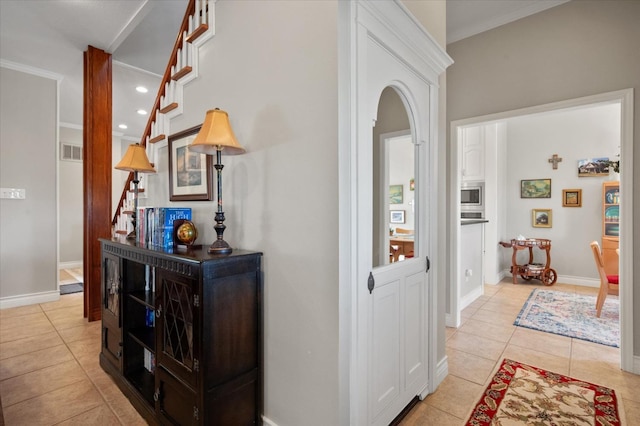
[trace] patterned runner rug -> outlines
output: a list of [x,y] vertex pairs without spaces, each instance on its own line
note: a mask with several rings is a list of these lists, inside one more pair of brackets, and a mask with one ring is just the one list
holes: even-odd
[[614,296],[607,296],[601,313],[601,317],[597,319],[595,307],[596,296],[563,292],[548,290],[534,289],[515,320],[514,325],[570,337],[619,348],[619,299]]
[[507,359],[505,359],[467,421],[466,426],[513,425],[621,425],[615,392],[611,389],[558,374]]

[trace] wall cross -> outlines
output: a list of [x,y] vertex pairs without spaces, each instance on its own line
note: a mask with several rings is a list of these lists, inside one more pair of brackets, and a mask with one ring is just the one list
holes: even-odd
[[553,164],[553,169],[557,169],[558,167],[558,163],[561,162],[562,162],[562,158],[557,155],[558,154],[553,154],[553,156],[552,157],[548,159],[548,162]]

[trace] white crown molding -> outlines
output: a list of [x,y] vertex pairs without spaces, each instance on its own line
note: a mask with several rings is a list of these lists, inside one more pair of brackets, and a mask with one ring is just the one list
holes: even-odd
[[1,67],[30,74],[58,81],[58,82],[63,80],[64,76],[50,71],[6,60],[0,58],[0,67]]
[[540,1],[514,11],[494,16],[492,19],[486,20],[467,26],[456,31],[452,31],[447,38],[447,45],[458,41],[498,27],[523,18],[530,15],[535,14],[567,2],[571,0],[548,0],[546,1]]

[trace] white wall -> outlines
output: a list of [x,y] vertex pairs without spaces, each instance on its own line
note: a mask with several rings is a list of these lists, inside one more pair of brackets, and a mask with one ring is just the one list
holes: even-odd
[[26,189],[26,200],[0,199],[0,304],[11,307],[11,296],[57,297],[57,225],[56,190],[57,100],[57,81],[52,79],[7,68],[0,67],[0,171],[0,187]]
[[[238,140],[248,151],[243,156],[223,157],[224,208],[227,228],[224,237],[234,247],[263,251],[265,326],[265,358],[264,415],[278,425],[338,425],[338,256],[337,119],[337,4],[333,2],[278,2],[245,1],[216,3],[216,36],[200,50],[200,77],[185,87],[184,114],[171,121],[171,134],[201,123],[208,109],[218,107],[227,111]],[[168,203],[167,149],[159,146],[156,166],[158,173],[149,177],[150,198],[144,202],[154,205],[185,205],[194,208],[194,220],[200,235],[196,243],[209,244],[214,240],[213,223],[214,202]]]
[[[598,276],[589,244],[593,240],[600,241],[602,233],[602,182],[619,178],[613,173],[606,177],[578,177],[577,166],[578,160],[597,157],[608,157],[613,160],[618,159],[620,138],[620,104],[610,104],[584,108],[566,110],[509,119],[507,126],[507,173],[506,178],[507,234],[513,237],[520,235],[530,238],[546,238],[552,240],[551,267],[561,276],[575,278],[579,283],[581,278],[590,278],[596,280]],[[520,198],[520,180],[525,179],[539,179],[550,178],[552,182],[551,198],[531,199]],[[532,212],[534,208],[552,209],[552,228],[536,228],[532,226]],[[582,189],[582,208],[562,207],[562,189]],[[511,264],[511,250],[504,250],[502,267],[508,269]],[[562,160],[555,171],[547,160],[556,153]],[[538,261],[544,261],[543,250],[534,250],[539,256]]]
[[[60,215],[59,226],[59,263],[83,264],[83,256],[83,161],[59,160],[58,164],[59,170],[59,211]],[[83,143],[82,129],[60,126],[59,131],[59,138],[60,144],[68,144],[82,147]]]
[[405,223],[401,224],[397,224],[389,223],[389,214],[387,218],[388,227],[415,230],[415,216],[413,207],[415,196],[415,191],[410,191],[410,180],[415,177],[415,172],[414,168],[415,160],[415,146],[412,142],[411,135],[403,138],[394,139],[390,142],[389,153],[389,185],[402,185],[403,189],[403,202],[400,204],[393,204],[389,205],[389,210],[403,210],[405,213]]

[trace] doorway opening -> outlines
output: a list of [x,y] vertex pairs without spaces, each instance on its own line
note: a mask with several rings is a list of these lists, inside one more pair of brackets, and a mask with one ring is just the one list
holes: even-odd
[[[620,190],[624,197],[620,202],[619,275],[622,282],[633,283],[632,242],[632,181],[628,176],[625,180],[624,170],[632,170],[633,140],[633,119],[632,115],[633,91],[629,89],[560,102],[452,122],[451,127],[450,179],[452,191],[450,208],[452,212],[451,219],[457,222],[450,225],[450,238],[452,242],[450,271],[453,285],[448,290],[447,326],[459,325],[461,312],[459,278],[460,244],[460,196],[458,188],[462,182],[461,161],[461,141],[465,128],[495,125],[503,125],[511,120],[525,120],[529,117],[573,111],[598,106],[608,106],[618,108],[619,116],[618,138],[619,158],[609,158],[620,161]],[[546,206],[540,205],[543,201],[553,203],[548,206],[559,213],[559,217],[566,216],[562,222],[555,221],[554,226],[560,231],[562,226],[567,227],[572,219],[567,216],[568,210],[579,210],[563,208],[561,198],[563,187],[562,179],[558,179],[558,186],[553,185],[554,177],[559,176],[550,163],[538,175],[527,177],[533,179],[551,178],[552,197],[548,200],[519,200],[519,182],[510,182],[505,179],[507,167],[522,168],[532,161],[530,155],[523,157],[521,162],[504,166],[505,174],[499,179],[496,171],[491,169],[487,177],[487,184],[494,186],[493,195],[491,187],[487,191],[487,197],[498,201],[494,208],[487,207],[487,219],[499,228],[493,231],[498,239],[516,238],[520,234],[532,233],[538,230],[531,227],[529,210]],[[620,291],[621,369],[633,372],[633,350],[632,346],[633,330],[632,286],[626,285]],[[568,147],[560,143],[554,145],[558,152],[548,152],[548,146],[541,155],[548,157],[557,154],[573,158],[580,155],[581,148],[579,141]],[[592,187],[589,205],[583,195],[584,204],[581,213],[593,210],[593,215],[601,214],[601,188],[596,194]],[[493,155],[501,161],[505,161],[506,143],[506,129],[501,129],[503,140],[498,137]],[[589,270],[595,269],[588,243],[575,245],[575,251],[579,249],[589,262]],[[566,159],[559,167],[578,175],[578,165]],[[580,280],[584,273],[567,274],[559,270],[560,280]],[[589,176],[579,182],[586,186],[601,185],[604,180],[618,180],[614,176],[589,183]],[[515,204],[520,205],[520,210],[510,209],[506,202],[509,197],[518,197]],[[600,240],[602,235],[600,224],[591,240]],[[502,274],[510,275],[503,259],[499,267]],[[510,265],[510,254],[495,255],[497,263],[507,256]],[[499,250],[495,245],[484,247],[492,251]],[[595,285],[595,277],[590,284]],[[601,218],[594,218],[600,223]]]

